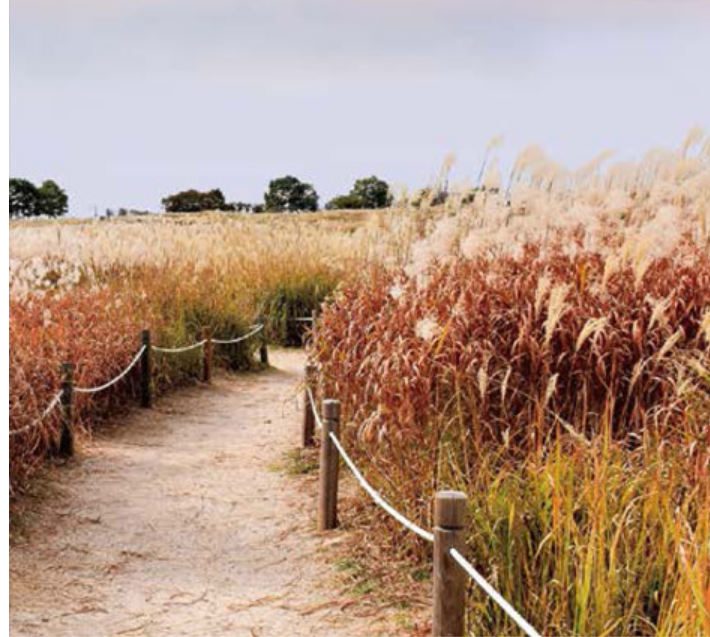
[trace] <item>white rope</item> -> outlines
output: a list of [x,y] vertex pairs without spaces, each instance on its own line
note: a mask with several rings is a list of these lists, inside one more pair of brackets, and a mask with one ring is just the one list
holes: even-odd
[[449,554],[474,581],[479,586],[483,589],[488,596],[492,598],[523,631],[529,637],[541,637],[539,633],[489,584],[463,556],[457,549],[453,548],[449,550]]
[[129,364],[121,373],[111,380],[102,385],[96,387],[90,388],[75,387],[73,392],[85,394],[91,394],[100,392],[106,390],[126,376],[138,362],[146,349],[144,344]]
[[[365,479],[343,447],[340,441],[333,432],[329,432],[329,437],[359,483],[377,504],[404,526],[422,538],[430,542],[434,542],[434,535],[410,521],[385,501],[382,497]],[[456,549],[452,548],[449,552],[451,556],[464,570],[508,615],[525,633],[529,637],[541,637],[539,633],[494,589]],[[306,388],[310,404],[318,427],[323,427],[311,388],[307,386]]]
[[311,317],[294,317],[292,320],[296,322],[314,322],[314,319]]
[[307,386],[306,388],[308,396],[312,411],[314,415],[315,421],[319,428],[323,428],[323,424],[319,414],[313,394],[311,388]]
[[152,346],[152,349],[157,352],[165,353],[170,354],[176,354],[181,353],[200,348],[208,341],[204,338],[203,340],[188,346],[175,348],[167,348],[155,346]]
[[332,431],[329,434],[331,440],[358,481],[363,488],[377,504],[404,526],[422,538],[432,543],[434,539],[433,534],[423,529],[409,520],[387,503],[382,497],[365,479],[357,468],[352,460],[345,451],[340,442]]
[[40,425],[49,414],[61,403],[62,391],[59,391],[52,399],[47,407],[36,420],[23,427],[9,431],[9,435],[10,437],[23,434]]
[[255,327],[252,331],[240,337],[234,339],[228,340],[212,339],[212,342],[216,344],[233,344],[238,343],[247,339],[260,332],[264,327],[263,323]]

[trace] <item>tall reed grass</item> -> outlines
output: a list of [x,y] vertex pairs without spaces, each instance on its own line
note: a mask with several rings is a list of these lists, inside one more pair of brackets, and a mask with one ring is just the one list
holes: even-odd
[[[376,487],[410,518],[429,527],[433,492],[454,487],[469,494],[468,552],[476,565],[531,623],[546,635],[710,635],[710,258],[707,222],[710,206],[710,144],[692,139],[676,152],[652,152],[639,164],[600,170],[600,160],[575,174],[564,170],[533,149],[524,153],[514,170],[509,191],[501,184],[455,195],[434,210],[410,208],[410,241],[402,269],[373,267],[359,281],[342,287],[323,312],[312,351],[323,369],[323,394],[342,400],[345,442]],[[517,634],[517,628],[479,590],[470,589],[469,628],[472,634]],[[416,560],[427,549],[387,518],[379,518],[382,542],[400,542]]]

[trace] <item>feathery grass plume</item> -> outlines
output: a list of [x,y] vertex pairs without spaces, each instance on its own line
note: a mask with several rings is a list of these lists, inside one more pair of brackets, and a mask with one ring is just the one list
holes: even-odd
[[662,346],[659,350],[657,354],[657,359],[662,359],[685,337],[685,333],[683,328],[679,328],[670,336],[666,339]]
[[673,298],[670,296],[666,298],[657,300],[652,299],[648,299],[652,307],[652,311],[647,330],[650,332],[656,324],[665,325],[667,324],[666,313],[669,308]]
[[609,322],[607,317],[589,318],[580,332],[576,342],[575,349],[578,352],[590,336],[595,336],[601,333]]
[[545,274],[538,279],[534,302],[535,315],[539,316],[542,310],[543,304],[547,298],[552,286],[552,280]]
[[547,316],[544,325],[545,338],[544,342],[546,346],[550,344],[554,332],[561,318],[568,307],[565,302],[567,296],[570,288],[569,284],[556,284],[550,291],[547,309]]

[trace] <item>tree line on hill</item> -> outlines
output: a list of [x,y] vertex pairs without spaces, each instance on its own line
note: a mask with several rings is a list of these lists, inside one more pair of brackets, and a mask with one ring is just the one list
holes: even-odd
[[68,197],[65,191],[55,182],[51,180],[44,180],[40,186],[36,186],[29,180],[12,177],[9,181],[9,213],[11,219],[26,218],[45,216],[54,218],[64,216],[68,210]]
[[[242,202],[228,203],[220,188],[202,192],[194,189],[179,192],[161,199],[165,212],[186,213],[207,210],[244,212],[258,213],[263,212],[302,212],[317,211],[319,207],[319,196],[312,184],[306,183],[291,175],[271,180],[262,204],[251,204]],[[329,210],[384,208],[392,204],[392,197],[388,183],[375,176],[357,180],[348,194],[336,196],[326,204],[325,208]]]
[[[317,211],[319,207],[319,196],[313,185],[302,181],[290,174],[270,181],[263,203],[227,202],[220,188],[202,192],[194,189],[179,192],[163,198],[161,202],[165,212],[188,213],[209,210],[255,213],[268,212],[300,212]],[[38,187],[27,179],[11,178],[9,184],[10,218],[15,219],[43,216],[59,218],[68,212],[68,197],[64,190],[54,181],[46,180]],[[349,193],[336,196],[324,205],[327,210],[364,209],[386,208],[392,204],[392,197],[388,183],[375,176],[357,179]],[[121,215],[122,209],[117,212],[107,211],[107,217]]]

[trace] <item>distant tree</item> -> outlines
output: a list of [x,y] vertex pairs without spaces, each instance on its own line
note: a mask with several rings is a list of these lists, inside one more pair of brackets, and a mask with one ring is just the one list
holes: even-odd
[[384,181],[375,176],[359,179],[356,181],[349,194],[337,196],[330,201],[326,206],[327,209],[335,210],[350,209],[376,209],[386,207],[392,205],[392,195],[390,194],[389,185]]
[[54,218],[64,216],[68,211],[68,198],[66,192],[55,182],[51,180],[47,180],[42,183],[38,190],[39,196],[39,214],[45,215]]
[[318,207],[318,196],[313,186],[303,182],[293,176],[288,175],[270,182],[268,191],[264,194],[264,202],[266,211],[273,212],[316,211]]
[[223,193],[220,189],[214,189],[209,191],[203,192],[192,189],[173,194],[162,199],[162,205],[166,212],[197,212],[209,210],[234,210],[233,205],[226,203]]
[[392,201],[392,196],[390,193],[389,185],[383,180],[373,175],[373,176],[357,180],[354,185],[350,193],[351,196],[359,198],[363,204],[362,208],[374,209],[387,207],[391,205]]
[[366,207],[363,200],[358,196],[351,194],[339,195],[330,200],[326,205],[326,209],[331,210],[355,210],[362,209]]
[[34,184],[25,179],[11,178],[9,181],[9,210],[10,218],[27,218],[39,215],[40,205],[40,196],[39,191]]

